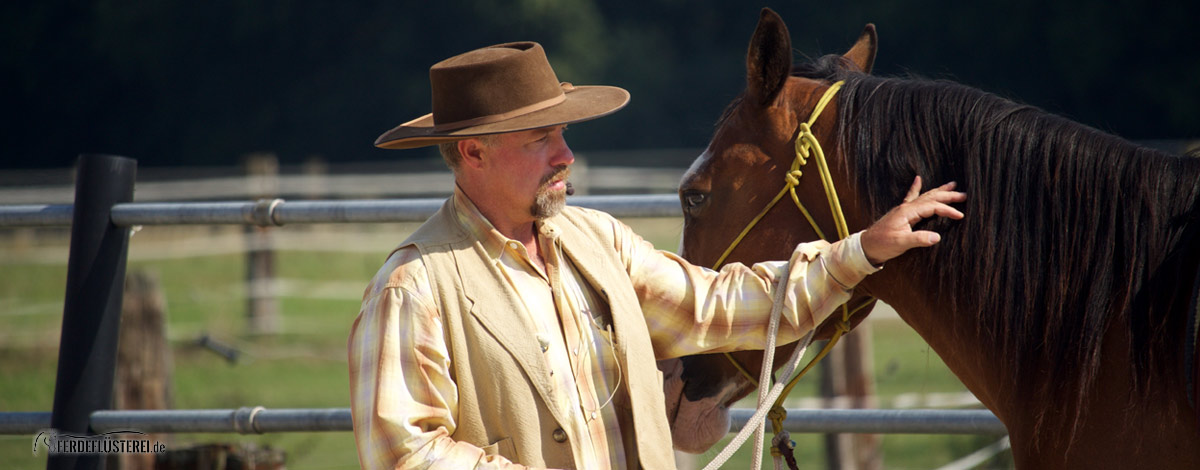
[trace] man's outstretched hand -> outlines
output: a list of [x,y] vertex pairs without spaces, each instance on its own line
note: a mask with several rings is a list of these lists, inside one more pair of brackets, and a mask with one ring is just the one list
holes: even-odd
[[937,216],[959,219],[964,217],[963,213],[948,204],[966,201],[966,193],[954,191],[957,183],[951,182],[921,194],[922,180],[917,175],[902,203],[891,210],[867,229],[861,236],[862,248],[868,260],[874,265],[878,266],[912,248],[932,246],[940,241],[940,235],[934,231],[921,230],[913,231],[912,226],[922,219]]

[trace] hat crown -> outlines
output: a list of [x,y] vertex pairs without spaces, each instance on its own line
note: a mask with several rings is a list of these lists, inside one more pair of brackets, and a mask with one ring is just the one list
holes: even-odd
[[586,121],[610,114],[624,107],[629,102],[629,93],[621,88],[608,86],[575,86],[560,82],[550,65],[541,46],[533,42],[518,42],[498,45],[472,51],[441,61],[429,69],[432,94],[432,112],[398,125],[376,138],[375,145],[382,148],[413,148],[450,142],[469,137],[514,132]]
[[440,128],[451,128],[457,123],[468,124],[488,117],[505,115],[519,110],[562,99],[563,90],[540,45],[533,42],[516,42],[474,50],[439,62],[430,69],[433,121]]

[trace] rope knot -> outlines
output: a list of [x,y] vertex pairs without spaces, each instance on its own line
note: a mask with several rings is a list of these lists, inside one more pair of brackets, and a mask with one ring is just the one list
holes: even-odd
[[851,326],[848,321],[844,320],[837,322],[835,326],[837,331],[841,332],[843,334],[849,333],[851,330]]
[[797,469],[798,466],[794,456],[794,450],[797,444],[790,439],[790,435],[786,430],[778,433],[773,437],[771,447],[771,454],[775,461],[775,468],[781,468],[781,463],[778,459],[783,457],[789,469]]
[[785,174],[785,183],[789,186],[798,186],[800,183],[800,179],[804,173],[800,170],[793,170]]
[[787,417],[787,411],[779,403],[775,403],[768,412],[767,418],[771,420],[774,430],[777,433],[783,430],[783,424]]
[[810,149],[811,145],[804,137],[805,134],[801,134],[801,136],[797,138],[794,145],[796,157],[800,165],[806,165],[807,159],[810,155]]
[[[790,434],[788,431],[784,430],[774,436],[772,440],[772,446],[774,451],[779,451],[781,447],[790,451],[795,449],[796,443],[790,439]],[[772,455],[776,455],[773,451]]]

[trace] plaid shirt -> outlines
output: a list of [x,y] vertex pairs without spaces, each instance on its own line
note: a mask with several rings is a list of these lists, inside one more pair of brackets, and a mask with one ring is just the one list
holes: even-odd
[[[360,460],[363,468],[521,468],[501,456],[487,456],[482,449],[450,439],[456,428],[457,388],[451,376],[448,350],[428,275],[416,247],[395,250],[368,286],[348,343],[354,424]],[[875,270],[865,258],[857,234],[831,245],[823,241],[799,245],[792,255],[790,272],[785,272],[785,262],[762,262],[750,267],[732,263],[718,272],[691,264],[671,253],[657,250],[622,223],[601,212],[589,212],[612,226],[617,242],[613,247],[623,260],[640,301],[658,360],[700,353],[762,348],[772,302],[772,289],[779,275],[790,276],[780,328],[780,344],[798,339],[849,298],[849,289]],[[453,196],[460,224],[482,245],[520,297],[553,376],[558,380],[553,405],[568,411],[569,422],[560,423],[569,436],[574,458],[580,469],[636,468],[636,451],[627,432],[622,434],[620,403],[625,394],[609,336],[607,307],[562,254],[557,229],[551,222],[537,222],[538,239],[546,270],[533,263],[523,245],[497,232],[459,189]]]

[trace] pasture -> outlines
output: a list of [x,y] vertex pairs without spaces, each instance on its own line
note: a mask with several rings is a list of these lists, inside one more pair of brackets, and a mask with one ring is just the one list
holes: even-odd
[[[145,270],[158,275],[167,300],[168,334],[174,362],[172,400],[177,409],[228,408],[260,405],[269,408],[325,408],[349,406],[345,343],[364,286],[392,247],[416,226],[412,224],[286,226],[276,229],[276,289],[282,320],[281,334],[257,337],[246,335],[245,245],[242,227],[149,227],[135,233],[130,244],[129,271]],[[0,231],[0,330],[0,411],[47,411],[51,409],[66,270],[67,230],[19,230]],[[923,399],[965,393],[965,389],[911,329],[894,315],[879,315],[872,320],[877,399],[881,407],[901,406],[930,407]],[[176,434],[167,441],[169,449],[205,442],[256,442],[286,451],[288,469],[358,469],[352,433],[282,433],[257,436],[222,434]],[[881,442],[885,469],[936,468],[997,440],[995,436],[885,435]],[[31,436],[0,436],[0,457],[6,469],[45,468],[45,457],[30,456]],[[679,243],[680,219],[628,219],[633,228],[660,248],[673,249]],[[824,468],[821,436],[795,434],[801,468]],[[203,334],[236,348],[243,353],[236,364],[196,344]],[[816,377],[807,377],[793,394],[792,406],[801,406],[801,398],[816,395]],[[748,444],[727,468],[742,468],[748,460]],[[720,450],[719,446],[697,460],[701,466]],[[753,394],[738,407],[753,407]],[[1008,467],[1003,456],[990,464]]]

